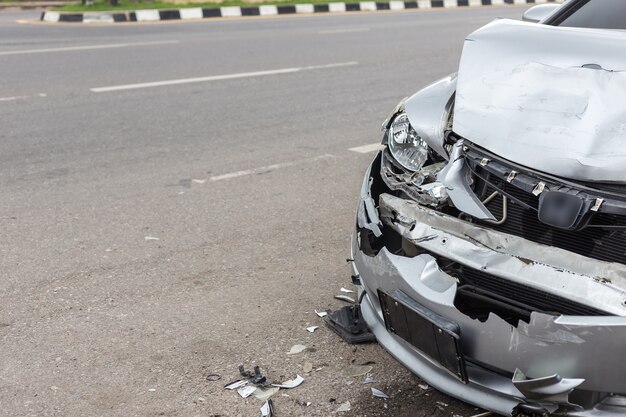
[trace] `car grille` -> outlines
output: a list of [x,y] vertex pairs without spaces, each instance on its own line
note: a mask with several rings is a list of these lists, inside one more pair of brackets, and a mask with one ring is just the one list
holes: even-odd
[[[576,231],[571,231],[555,228],[540,222],[535,211],[527,208],[509,198],[507,219],[502,225],[497,225],[485,223],[489,227],[495,230],[525,238],[534,242],[561,248],[585,256],[604,261],[624,263],[626,256],[626,232],[622,230],[615,230],[603,228],[589,227]],[[530,205],[536,205],[536,197],[513,186],[507,184],[502,186],[505,192],[518,199]],[[498,197],[485,205],[497,219],[502,218],[502,199]],[[626,226],[626,220],[621,216],[606,215],[601,214],[603,222],[611,222],[616,225]],[[494,191],[490,187],[488,191]]]

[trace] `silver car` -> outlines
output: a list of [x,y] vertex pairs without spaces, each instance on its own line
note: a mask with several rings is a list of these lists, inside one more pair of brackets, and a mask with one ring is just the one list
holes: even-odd
[[354,279],[359,284],[361,313],[378,342],[404,365],[434,387],[453,396],[499,414],[512,415],[528,413],[576,416],[626,416],[626,30],[626,0],[570,0],[562,4],[537,5],[525,13],[526,21],[499,19],[470,34],[465,41],[458,72],[434,83],[399,103],[384,124],[383,148],[367,170],[361,191],[351,257]]

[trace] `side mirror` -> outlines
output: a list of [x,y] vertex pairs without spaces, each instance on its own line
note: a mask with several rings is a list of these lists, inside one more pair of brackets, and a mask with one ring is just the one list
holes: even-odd
[[521,19],[526,22],[536,23],[540,22],[544,20],[551,15],[554,11],[560,7],[560,4],[540,4],[532,7],[525,11]]

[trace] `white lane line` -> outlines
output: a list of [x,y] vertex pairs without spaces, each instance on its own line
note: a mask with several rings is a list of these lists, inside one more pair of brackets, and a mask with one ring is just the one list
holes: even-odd
[[384,146],[379,143],[373,143],[375,144],[371,144],[357,147],[349,148],[350,151],[364,154],[374,152],[380,150],[384,148]]
[[0,56],[15,55],[31,54],[74,51],[93,50],[117,48],[122,48],[142,46],[176,44],[180,42],[177,40],[168,40],[166,41],[138,42],[134,43],[100,44],[102,45],[89,45],[65,47],[54,48],[38,49],[7,51],[0,51]]
[[334,34],[351,33],[362,32],[366,32],[370,30],[369,28],[351,28],[353,29],[345,28],[347,29],[343,29],[327,30],[319,31],[318,34]]
[[209,181],[219,181],[231,179],[239,177],[246,176],[274,171],[283,168],[324,159],[332,159],[337,157],[335,155],[327,154],[322,155],[311,158],[293,161],[270,165],[249,169],[209,177]]
[[0,97],[0,102],[6,102],[11,101],[24,100],[28,99],[32,97],[47,97],[47,94],[43,93],[40,93],[35,96],[23,95],[18,96],[14,96]]
[[157,87],[184,84],[244,78],[283,74],[294,73],[304,71],[342,67],[356,65],[359,63],[355,61],[350,62],[336,63],[331,64],[302,67],[286,68],[273,70],[250,72],[239,73],[202,77],[169,80],[163,81],[132,84],[91,88],[90,91],[97,93],[136,89]]

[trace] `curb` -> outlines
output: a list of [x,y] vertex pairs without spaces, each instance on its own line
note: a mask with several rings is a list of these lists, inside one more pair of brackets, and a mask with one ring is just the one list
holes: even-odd
[[236,6],[213,8],[152,9],[117,12],[91,12],[79,13],[47,11],[42,13],[40,20],[47,22],[97,23],[132,22],[147,22],[177,20],[192,20],[214,18],[281,15],[292,14],[335,13],[366,11],[381,11],[415,9],[448,8],[502,5],[520,5],[550,3],[560,3],[560,0],[426,0],[404,1],[394,0],[386,2],[365,1],[352,3],[337,2],[322,4]]

